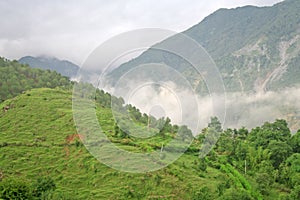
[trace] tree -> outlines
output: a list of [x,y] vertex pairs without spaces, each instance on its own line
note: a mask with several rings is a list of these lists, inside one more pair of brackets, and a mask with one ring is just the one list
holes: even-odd
[[240,128],[236,133],[238,135],[235,135],[239,138],[244,140],[245,138],[246,140],[247,135],[248,137],[249,131],[244,127]]
[[211,117],[210,122],[208,125],[208,128],[214,129],[216,132],[222,132],[222,126],[218,118],[216,117]]
[[233,135],[233,133],[231,129],[228,129],[222,133],[216,145],[216,148],[218,152],[223,152],[229,154],[229,155],[233,153],[234,151],[234,141],[232,137]]
[[298,130],[296,134],[292,136],[289,142],[292,148],[294,153],[300,153],[300,130]]
[[242,161],[246,160],[247,155],[248,151],[248,144],[240,140],[237,140],[235,150],[234,155],[236,159]]
[[265,173],[259,173],[257,174],[256,175],[256,179],[255,177],[256,182],[258,185],[258,190],[264,195],[268,195],[272,184],[273,184],[274,181],[270,175],[271,174]]
[[296,187],[294,186],[300,185],[300,154],[298,153],[294,153],[296,154],[293,154],[285,160],[285,162],[280,165],[280,178],[280,182],[288,185],[291,187]]
[[289,196],[289,200],[299,200],[300,198],[300,185],[299,185],[294,188]]
[[171,133],[172,131],[172,127],[170,118],[167,117],[166,120],[163,120],[164,124],[163,124],[161,129],[160,130],[160,134],[163,136],[165,136],[166,133]]
[[280,164],[292,153],[292,149],[286,142],[278,141],[271,141],[269,145],[268,144],[268,149],[269,149],[271,154],[270,159],[272,160],[274,168],[277,169],[278,169]]
[[179,136],[179,138],[180,136],[183,141],[186,140],[186,139],[191,141],[193,137],[192,131],[185,125],[181,126],[180,125],[178,132]]
[[278,141],[285,142],[290,140],[291,135],[286,121],[284,120],[278,120],[278,119],[273,123],[266,122],[262,127],[258,127],[252,130],[250,134],[249,135],[249,140],[254,143],[256,147],[261,146],[264,148],[268,148],[267,147],[271,141]]

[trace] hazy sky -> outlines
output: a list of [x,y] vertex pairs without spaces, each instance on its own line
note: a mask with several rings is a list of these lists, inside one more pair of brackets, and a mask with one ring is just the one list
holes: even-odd
[[10,59],[17,59],[26,55],[47,55],[70,60],[80,65],[93,49],[104,41],[117,34],[139,28],[164,28],[179,32],[184,30],[198,23],[205,17],[219,8],[229,8],[250,5],[268,6],[283,0],[177,0],[89,0],[85,1],[67,0],[62,1],[56,0],[47,0],[43,1],[39,0],[0,0],[0,55]]

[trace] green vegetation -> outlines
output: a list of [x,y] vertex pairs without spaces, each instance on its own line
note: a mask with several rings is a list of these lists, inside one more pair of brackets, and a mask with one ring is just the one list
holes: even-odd
[[[2,69],[11,68],[11,72],[8,77],[13,77],[12,73],[20,73],[24,84],[20,85],[20,90],[2,90],[4,98],[15,96],[0,104],[3,109],[0,114],[0,198],[5,199],[221,199],[286,199],[290,200],[299,198],[300,156],[300,130],[292,137],[285,120],[277,120],[273,123],[267,123],[250,131],[244,128],[223,130],[217,118],[213,117],[207,127],[196,138],[183,156],[167,167],[157,171],[144,174],[134,174],[117,171],[106,166],[95,159],[86,149],[80,140],[84,133],[77,133],[72,114],[72,98],[70,89],[71,83],[65,78],[56,73],[32,69],[27,66],[22,65],[2,59]],[[88,97],[96,101],[96,114],[103,131],[116,146],[127,151],[138,152],[151,152],[155,150],[159,150],[166,144],[179,132],[185,133],[184,136],[191,137],[191,131],[185,126],[179,126],[172,124],[169,118],[156,119],[140,112],[138,108],[131,105],[125,105],[123,98],[117,98],[99,89],[95,90],[91,84],[82,84],[78,86],[95,91],[95,97]],[[205,158],[199,158],[199,151],[205,138],[212,142],[219,133],[220,137],[215,147]],[[132,136],[128,133],[134,131],[149,131],[157,134],[149,138],[143,139]],[[45,85],[56,89],[45,88],[26,90],[32,87],[42,87],[47,76],[52,77],[50,82]],[[37,78],[30,87],[24,83],[32,77]],[[119,111],[113,115],[111,108],[113,105]],[[133,127],[127,124],[129,120],[133,122]],[[1,82],[4,89],[8,82]],[[124,116],[123,112],[128,112],[130,116]],[[24,90],[22,94],[14,96]]]
[[56,188],[54,181],[49,177],[45,177],[47,178],[38,178],[36,182],[32,184],[30,182],[18,179],[4,179],[4,180],[0,182],[0,197],[3,199],[50,199],[52,193]]
[[[71,109],[71,92],[64,89],[49,89],[45,88],[30,90],[14,98],[1,103],[1,107],[9,106],[9,110],[1,112],[0,117],[1,136],[0,141],[1,191],[0,198],[14,198],[8,195],[21,195],[25,198],[62,199],[204,199],[236,199],[296,199],[299,191],[300,164],[299,143],[300,131],[292,137],[284,120],[278,120],[273,123],[267,123],[250,131],[244,128],[237,130],[222,130],[217,118],[213,118],[209,126],[198,136],[185,154],[178,160],[166,168],[157,171],[144,174],[133,174],[116,171],[98,162],[85,148],[81,143],[80,136],[76,132]],[[131,151],[147,152],[159,148],[170,139],[178,127],[169,124],[169,119],[167,119],[163,133],[144,140],[119,134],[109,106],[102,105],[97,99],[108,101],[111,97],[108,93],[98,90],[96,97],[96,111],[102,128],[111,141],[121,148]],[[212,129],[217,129],[222,132],[220,139],[212,152],[204,159],[199,159],[198,154],[203,138]],[[146,125],[147,115],[138,114],[138,109],[128,106],[133,118],[141,127]],[[261,136],[265,137],[263,142]]]
[[[0,199],[174,199],[261,200],[296,200],[300,199],[300,129],[296,134],[292,135],[285,120],[280,119],[249,130],[243,127],[239,129],[223,129],[217,117],[212,117],[211,121],[193,141],[191,145],[179,159],[165,168],[152,172],[136,174],[117,171],[101,163],[89,153],[82,142],[84,130],[77,132],[73,117],[71,88],[74,84],[68,79],[55,72],[33,69],[28,66],[0,58]],[[267,82],[265,89],[277,89],[298,84],[299,43],[296,35],[299,22],[299,0],[288,0],[272,7],[266,8],[247,7],[235,9],[222,9],[208,17],[202,22],[186,32],[197,41],[205,46],[216,60],[225,81],[227,89],[234,91],[239,90],[242,84],[245,91],[254,90],[254,82],[267,80],[267,76],[279,66],[286,66],[286,71],[281,78],[271,77],[274,82]],[[95,101],[95,112],[105,136],[116,146],[127,151],[148,153],[161,149],[174,138],[178,132],[184,133],[180,139],[184,140],[193,137],[187,126],[174,125],[169,118],[158,119],[143,113],[136,107],[124,104],[124,100],[113,96],[88,84],[81,84],[77,86],[96,91],[94,96],[88,97]],[[111,73],[113,79],[145,61],[157,63],[164,62],[190,79],[199,93],[208,89],[183,59],[155,52],[150,49],[137,58],[123,65]],[[205,158],[199,157],[199,150],[206,147],[203,141],[213,142],[220,135],[218,142]],[[133,131],[142,133],[146,131],[157,134],[145,139],[135,137],[129,134]],[[168,78],[161,74],[154,72],[152,73],[160,79],[164,80]],[[118,110],[112,114],[112,106]],[[128,125],[130,121],[134,126]]]
[[[54,181],[56,188],[52,195],[54,199],[59,197],[64,194],[64,198],[75,199],[118,199],[137,198],[145,196],[156,198],[171,198],[175,196],[179,196],[183,198],[188,198],[190,191],[197,187],[197,183],[207,184],[204,178],[197,175],[200,171],[197,166],[198,156],[185,155],[178,161],[167,168],[156,172],[144,174],[138,174],[122,173],[114,170],[100,163],[90,155],[82,145],[78,137],[73,137],[76,132],[73,121],[71,109],[71,93],[63,90],[41,89],[34,89],[11,100],[5,102],[0,106],[15,105],[6,112],[2,112],[0,125],[1,129],[1,158],[0,164],[4,179],[18,178],[22,177],[29,181],[35,181],[36,177],[46,177],[50,176]],[[145,151],[144,146],[152,147],[152,143],[158,145],[157,141],[141,142],[134,143],[130,138],[113,137],[114,123],[110,109],[99,106],[96,114],[101,115],[100,122],[105,133],[110,134],[119,145],[127,149]],[[203,175],[212,181],[208,185],[220,182],[220,179],[215,179],[220,173],[216,169],[208,168],[208,174]],[[184,183],[192,183],[192,187]]]
[[34,88],[38,88],[45,87],[50,88],[61,87],[70,88],[72,85],[67,77],[62,76],[56,72],[52,72],[48,70],[46,71],[43,70],[30,68],[28,65],[21,64],[16,61],[10,61],[4,58],[0,58],[0,102],[13,97],[27,90]]
[[[182,32],[203,46],[212,57],[220,71],[225,85],[226,91],[235,92],[237,91],[250,92],[261,90],[268,91],[277,91],[283,88],[299,85],[299,67],[298,67],[300,51],[299,28],[300,17],[299,13],[300,5],[300,0],[287,0],[270,7],[262,7],[248,6],[231,9],[220,9],[207,17],[198,24]],[[161,52],[154,49],[161,47],[168,47],[168,44],[176,44],[176,35],[163,41],[155,45],[135,59],[123,64],[111,72],[110,76],[112,80],[112,84],[121,77],[121,75],[137,66],[146,63],[164,63],[174,69],[188,79],[195,90],[200,94],[206,94],[207,89],[202,76],[188,63],[183,59],[169,52]],[[176,80],[171,78],[181,86],[180,79]],[[164,76],[170,75],[165,72]],[[159,74],[156,76],[163,76]]]

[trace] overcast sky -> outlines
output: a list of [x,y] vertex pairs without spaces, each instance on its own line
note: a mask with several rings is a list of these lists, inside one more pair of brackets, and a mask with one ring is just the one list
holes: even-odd
[[84,1],[66,0],[62,1],[58,0],[48,0],[43,1],[39,0],[0,0],[0,55],[10,59],[18,59],[23,56],[28,55],[47,55],[69,60],[80,65],[93,49],[106,40],[117,34],[139,28],[162,28],[180,32],[198,23],[205,17],[219,8],[230,8],[248,5],[268,6],[283,0],[177,0],[90,0]]

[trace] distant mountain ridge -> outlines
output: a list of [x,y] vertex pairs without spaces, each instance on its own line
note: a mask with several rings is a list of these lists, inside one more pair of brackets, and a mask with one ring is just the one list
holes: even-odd
[[36,57],[30,56],[26,56],[19,59],[19,61],[20,63],[27,64],[33,68],[38,68],[46,70],[48,69],[54,71],[55,71],[63,75],[71,78],[76,76],[77,72],[80,68],[80,67],[73,63],[69,61],[65,60],[60,60],[54,57],[40,56]]
[[[248,6],[231,9],[220,9],[207,17],[198,24],[183,32],[203,46],[216,62],[225,84],[226,91],[233,92],[239,91],[246,92],[263,92],[271,90],[278,90],[282,88],[297,86],[299,85],[300,69],[298,64],[300,61],[300,0],[287,0],[270,7],[262,7]],[[190,74],[190,78],[194,80],[194,88],[203,88],[204,83],[200,76],[191,72],[186,70],[188,68],[177,59],[169,55],[156,52],[151,48],[138,57],[128,62],[123,64],[109,75],[113,80],[117,80],[121,74],[143,63],[164,63],[174,68],[183,74]],[[168,41],[177,38],[174,36],[153,46],[163,45]]]

